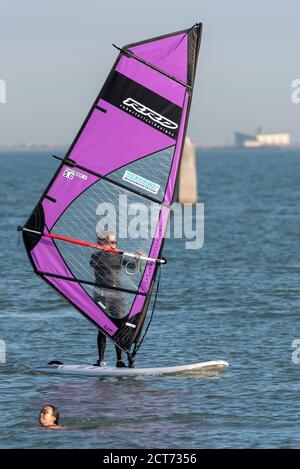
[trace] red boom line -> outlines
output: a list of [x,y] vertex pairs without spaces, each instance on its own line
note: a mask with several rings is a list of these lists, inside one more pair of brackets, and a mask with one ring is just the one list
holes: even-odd
[[50,233],[43,233],[44,236],[55,239],[66,241],[72,243],[89,247],[94,248],[101,249],[106,251],[115,253],[119,254],[123,254],[124,251],[123,251],[116,249],[106,248],[101,245],[102,244],[93,243],[81,240],[71,238],[63,236]]

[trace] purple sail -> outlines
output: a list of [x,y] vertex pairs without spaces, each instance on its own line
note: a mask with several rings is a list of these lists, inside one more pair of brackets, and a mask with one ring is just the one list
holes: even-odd
[[[80,312],[91,321],[122,349],[128,351],[139,339],[149,304],[162,253],[163,239],[175,191],[190,107],[201,35],[201,23],[186,30],[128,45],[123,47],[103,87],[76,137],[34,210],[23,228],[23,238],[28,255],[35,272],[62,295]],[[119,249],[126,253],[142,253],[145,259],[132,274],[129,270],[130,263],[124,254],[120,260],[120,274],[115,274],[111,264],[119,264],[114,259],[121,256],[117,252],[111,255],[98,273],[94,264],[100,250],[85,242],[96,243],[96,230],[99,219],[99,206],[114,206],[118,222],[116,229]],[[127,204],[143,204],[148,209],[152,203],[157,207],[154,217],[155,230],[143,239],[119,235],[127,229],[120,200],[126,200]],[[58,236],[71,240],[67,242]]]

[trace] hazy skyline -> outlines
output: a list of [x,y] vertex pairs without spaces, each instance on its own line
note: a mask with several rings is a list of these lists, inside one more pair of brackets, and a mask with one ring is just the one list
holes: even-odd
[[259,124],[267,132],[291,132],[292,142],[300,142],[300,104],[292,104],[291,97],[293,80],[300,77],[300,2],[295,0],[277,1],[266,0],[249,2],[234,0],[223,1],[167,0],[144,2],[135,0],[119,1],[88,0],[84,2],[67,0],[61,1],[56,0],[40,2],[31,0],[22,3],[15,0],[0,0],[0,79],[6,82],[6,104],[0,104],[0,144],[28,142],[70,145],[118,54],[111,44],[115,43],[119,46],[192,26],[196,22],[203,22],[203,33],[188,134],[204,144],[224,144],[233,142],[233,131],[238,130],[252,133]]

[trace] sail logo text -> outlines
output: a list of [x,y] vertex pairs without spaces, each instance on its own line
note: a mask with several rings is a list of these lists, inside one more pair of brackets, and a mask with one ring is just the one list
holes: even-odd
[[135,174],[127,170],[126,170],[124,175],[122,179],[134,185],[150,192],[154,194],[157,194],[159,190],[160,186],[160,185],[149,180],[141,176]]
[[87,180],[88,178],[87,176],[77,171],[70,169],[65,169],[63,175],[64,177],[69,179],[72,180],[75,176],[80,178],[84,180]]
[[123,104],[130,108],[131,108],[138,113],[149,118],[149,119],[165,128],[172,129],[177,129],[178,125],[174,122],[161,115],[155,111],[150,108],[149,108],[142,104],[132,98],[127,98],[127,99],[123,101]]

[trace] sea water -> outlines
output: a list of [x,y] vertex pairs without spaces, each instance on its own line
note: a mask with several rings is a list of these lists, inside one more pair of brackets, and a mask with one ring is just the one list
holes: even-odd
[[[300,370],[295,340],[300,338],[300,202],[300,150],[244,150],[224,149],[198,150],[197,159],[199,199],[205,206],[205,240],[202,250],[186,250],[183,239],[167,240],[163,255],[170,261],[163,268],[160,291],[153,320],[137,359],[137,366],[165,366],[219,359],[227,360],[231,367],[215,377],[152,377],[129,379],[101,379],[33,374],[30,369],[56,359],[69,363],[93,364],[97,358],[96,329],[52,289],[33,273],[16,227],[25,222],[59,162],[50,157],[51,151],[0,151],[1,166],[0,341],[0,393],[0,448],[261,448],[281,447],[295,448],[300,446]],[[46,402],[58,406],[65,429],[57,432],[45,431],[38,425],[38,412]],[[107,363],[115,364],[114,346],[107,344]]]

